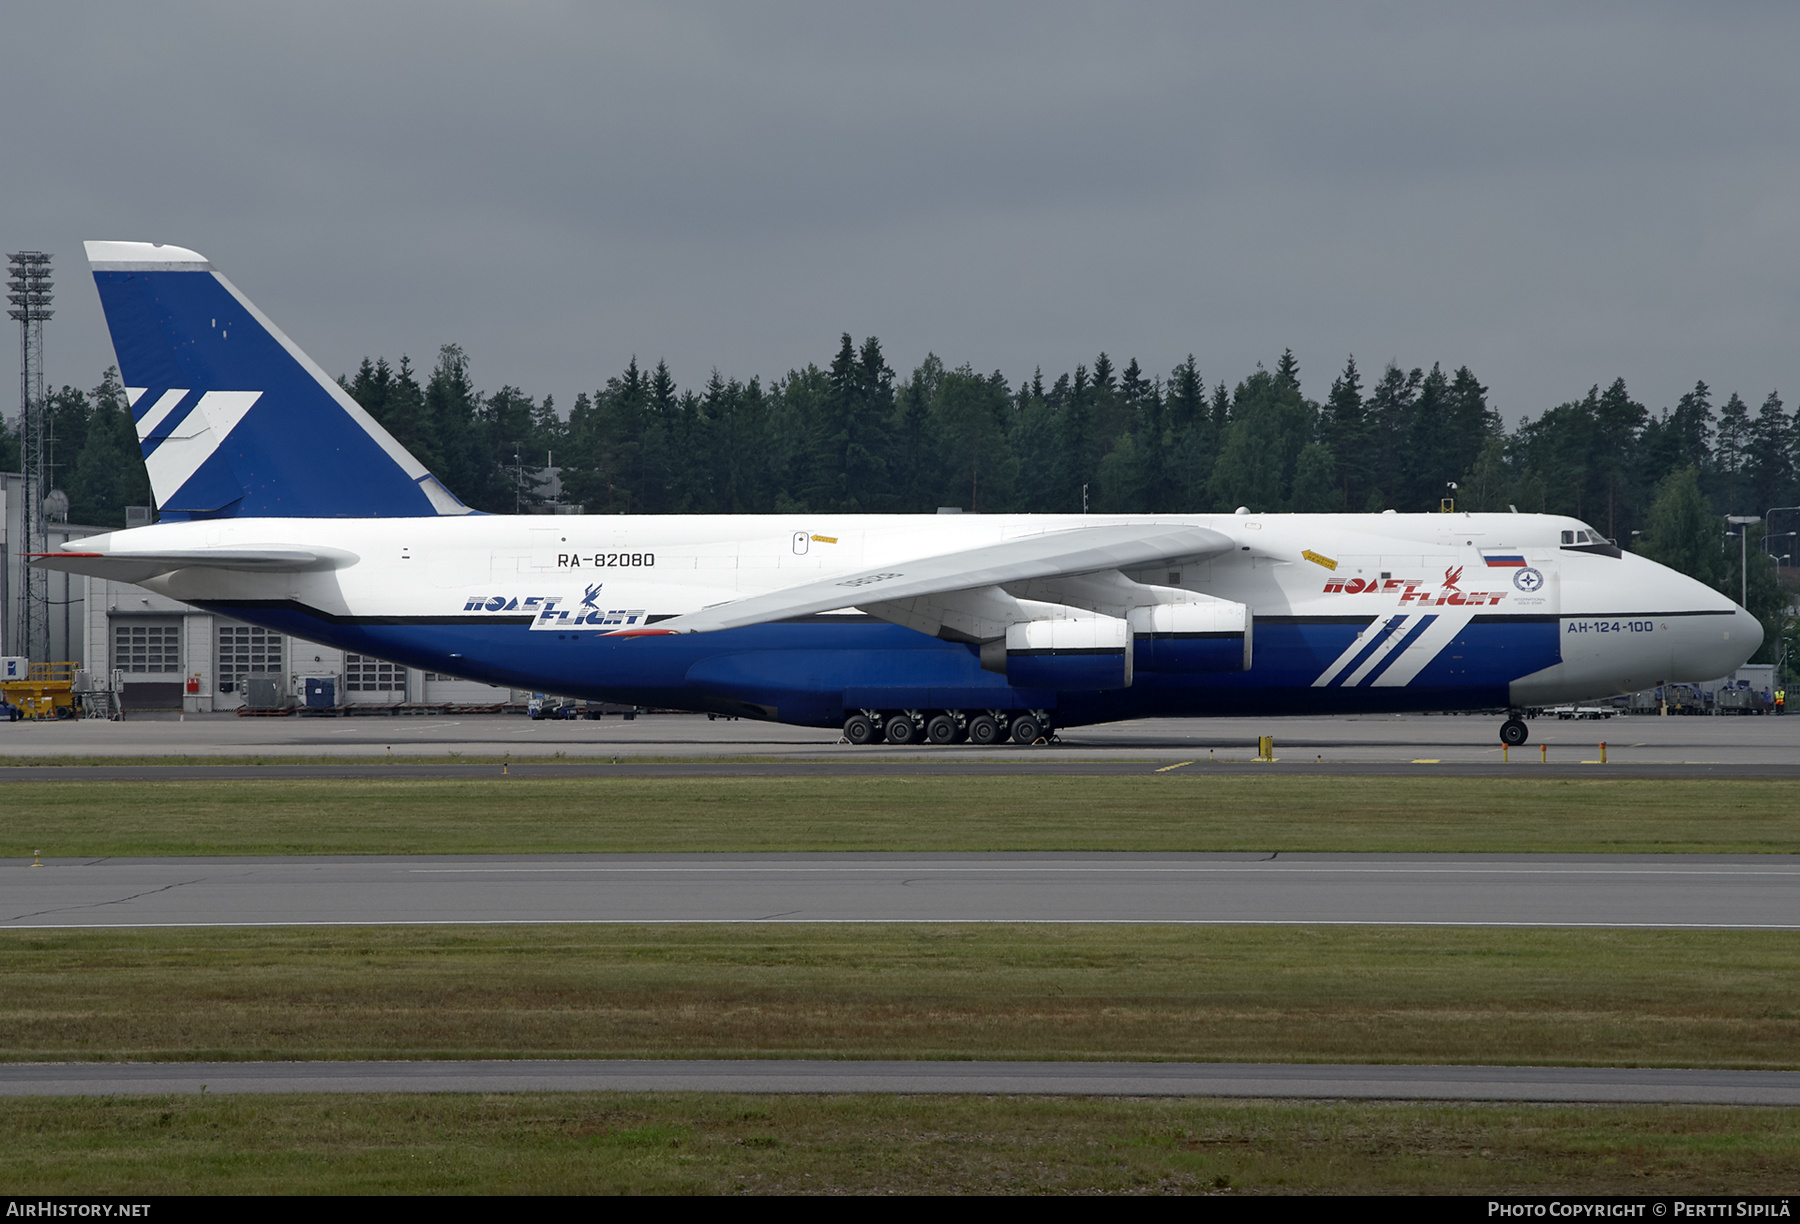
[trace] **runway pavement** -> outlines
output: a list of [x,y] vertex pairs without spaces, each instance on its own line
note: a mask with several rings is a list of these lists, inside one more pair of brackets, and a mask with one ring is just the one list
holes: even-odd
[[1260,1064],[990,1062],[520,1060],[514,1061],[310,1062],[20,1064],[0,1065],[0,1096],[58,1096],[358,1092],[691,1091],[767,1093],[856,1093],[1143,1096],[1800,1105],[1800,1072],[1621,1068]]
[[[994,855],[910,854],[100,860],[0,866],[0,926],[16,928],[290,924],[580,922],[1136,922],[1800,928],[1800,865],[1776,856]],[[155,778],[676,776],[1039,773],[1108,775],[1183,771],[1554,777],[1800,777],[1800,721],[1786,718],[1623,718],[1606,722],[1534,721],[1530,746],[1501,753],[1494,718],[1433,716],[1135,721],[1063,732],[1060,743],[1024,749],[849,747],[834,732],[692,716],[647,715],[632,721],[532,722],[517,716],[144,719],[116,722],[0,724],[0,782]],[[0,1065],[0,1095],[340,1091],[706,1090],[762,1092],[934,1092],[1800,1104],[1800,1073],[1618,1069],[1054,1063],[798,1063],[764,1061]],[[1276,762],[1252,762],[1257,735],[1275,736]]]
[[[523,776],[870,773],[875,772],[1115,774],[1177,766],[1189,770],[1402,774],[1579,776],[1706,777],[1800,778],[1800,717],[1626,717],[1596,722],[1536,718],[1529,745],[1504,752],[1497,741],[1497,717],[1401,716],[1137,720],[1062,731],[1058,743],[1024,748],[848,746],[836,732],[692,715],[648,715],[632,720],[536,722],[514,715],[336,718],[136,717],[120,723],[97,721],[0,724],[0,780],[224,776],[209,767],[267,776],[482,776],[496,773],[502,759]],[[1257,737],[1274,736],[1275,762],[1254,762]],[[49,761],[89,771],[104,761],[106,772],[61,773]],[[169,756],[204,763],[169,766]]]
[[369,764],[356,762],[189,765],[135,764],[0,767],[0,785],[29,782],[168,781],[323,779],[397,780],[431,779],[811,777],[820,778],[1025,776],[1120,777],[1186,769],[1187,776],[1256,774],[1327,777],[1393,777],[1583,779],[1689,780],[1693,779],[1800,780],[1800,764],[1622,764],[1596,769],[1600,762],[1507,766],[1444,762],[1312,764],[1300,761],[1265,763],[1243,760],[1157,762],[1108,760],[1038,760],[1022,757],[1009,760],[921,760],[917,759],[725,761],[671,761],[561,762],[527,761],[492,762],[428,761]]
[[0,870],[0,926],[27,929],[234,925],[524,923],[780,923],[951,922],[1365,924],[1800,929],[1800,863],[1774,856],[1615,855],[873,854],[341,857],[54,860],[40,868],[12,864]]

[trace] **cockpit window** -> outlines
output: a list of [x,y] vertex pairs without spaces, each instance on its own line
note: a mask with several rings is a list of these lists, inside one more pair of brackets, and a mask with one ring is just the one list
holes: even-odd
[[1590,526],[1584,524],[1577,528],[1560,531],[1561,543],[1566,550],[1618,558],[1622,554],[1616,545]]

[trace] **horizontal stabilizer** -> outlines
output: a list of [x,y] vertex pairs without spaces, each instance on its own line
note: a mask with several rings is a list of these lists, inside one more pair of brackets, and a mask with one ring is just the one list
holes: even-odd
[[342,568],[359,560],[354,554],[332,549],[294,549],[290,548],[246,549],[241,548],[146,552],[88,552],[66,551],[28,555],[30,564],[37,568],[62,571],[132,583],[189,567],[254,572],[309,572]]
[[1049,577],[1145,566],[1167,560],[1197,560],[1230,551],[1235,546],[1228,536],[1199,526],[1109,525],[1046,533],[976,548],[915,559],[755,596],[659,622],[652,633],[710,632],[833,610]]

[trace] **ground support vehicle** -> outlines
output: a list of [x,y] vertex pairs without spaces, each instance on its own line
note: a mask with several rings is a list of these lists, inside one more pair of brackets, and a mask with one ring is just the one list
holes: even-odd
[[71,719],[79,716],[76,694],[78,676],[83,676],[80,663],[72,661],[31,663],[25,677],[0,681],[0,691],[6,702],[19,708],[25,719]]

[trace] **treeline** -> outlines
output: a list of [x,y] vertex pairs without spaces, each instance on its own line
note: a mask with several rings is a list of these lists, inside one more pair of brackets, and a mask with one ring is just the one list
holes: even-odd
[[[1192,356],[1165,376],[1147,377],[1134,359],[1119,371],[1105,353],[1048,383],[1040,372],[1019,386],[929,357],[900,381],[872,337],[857,347],[847,334],[828,369],[810,365],[767,384],[712,375],[699,390],[681,389],[664,363],[647,370],[634,361],[597,391],[578,395],[566,419],[549,395],[540,400],[513,386],[478,391],[463,349],[446,345],[423,379],[408,360],[369,359],[342,385],[472,508],[506,514],[545,501],[535,475],[546,466],[560,467],[564,498],[594,513],[929,512],[942,505],[987,512],[1162,512],[1435,510],[1454,482],[1458,508],[1563,513],[1582,518],[1623,544],[1646,527],[1660,481],[1690,468],[1709,513],[1746,515],[1800,503],[1800,427],[1773,391],[1754,410],[1735,392],[1720,405],[1704,382],[1658,413],[1633,399],[1621,379],[1506,430],[1472,371],[1389,367],[1370,385],[1352,358],[1319,402],[1304,395],[1292,353],[1236,382],[1207,386]],[[47,458],[75,522],[120,526],[124,506],[151,502],[129,409],[114,370],[88,391],[68,385],[49,396]],[[0,465],[19,470],[17,422],[0,425]]]
[[1048,383],[1040,371],[1019,385],[929,356],[904,380],[895,376],[874,337],[858,346],[847,334],[828,368],[811,365],[768,383],[711,375],[699,390],[680,388],[665,363],[646,370],[634,361],[595,392],[578,394],[568,417],[511,385],[489,395],[474,390],[463,350],[448,345],[423,383],[407,361],[366,360],[345,387],[474,508],[504,513],[543,500],[530,475],[555,461],[567,500],[595,513],[928,512],[942,505],[987,512],[1227,512],[1242,504],[1260,512],[1429,511],[1453,493],[1460,509],[1568,513],[1623,541],[1645,528],[1660,481],[1690,467],[1712,514],[1753,514],[1799,501],[1800,428],[1774,392],[1755,411],[1735,392],[1720,405],[1704,382],[1658,413],[1632,398],[1622,379],[1506,430],[1472,371],[1389,367],[1369,383],[1352,358],[1320,402],[1305,395],[1293,353],[1235,383],[1208,386],[1192,356],[1165,375],[1147,376],[1134,359],[1121,370],[1105,353]]
[[[47,394],[42,420],[43,446],[49,488],[62,490],[69,500],[67,520],[82,525],[124,527],[126,506],[152,506],[151,491],[126,394],[115,369],[108,369],[97,386],[87,391],[68,385]],[[0,421],[0,471],[21,472],[21,435],[17,420]]]

